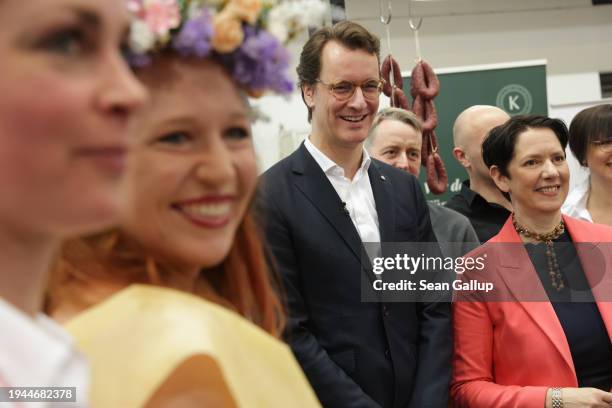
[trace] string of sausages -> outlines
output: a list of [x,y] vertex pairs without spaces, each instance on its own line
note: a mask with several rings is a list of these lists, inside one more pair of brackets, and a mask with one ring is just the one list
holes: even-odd
[[427,172],[427,185],[433,194],[442,194],[446,189],[448,179],[444,164],[438,152],[438,146],[435,131],[438,121],[437,114],[433,100],[439,93],[440,86],[438,78],[429,64],[421,59],[412,70],[410,93],[413,99],[412,109],[407,97],[403,91],[403,80],[401,76],[401,71],[398,64],[390,54],[384,59],[381,69],[382,76],[385,81],[383,91],[391,100],[391,106],[413,111],[423,124],[421,161]]

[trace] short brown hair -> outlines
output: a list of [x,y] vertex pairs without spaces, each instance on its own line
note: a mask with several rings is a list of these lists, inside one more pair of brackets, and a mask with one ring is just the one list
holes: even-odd
[[[324,46],[331,41],[335,41],[352,50],[363,50],[370,54],[375,55],[380,62],[380,42],[377,36],[369,32],[366,28],[352,21],[341,21],[330,27],[323,27],[314,32],[304,46],[301,53],[299,64],[297,68],[298,80],[298,84],[302,90],[302,99],[304,100],[303,85],[314,85],[319,77],[321,69],[321,56]],[[312,110],[308,106],[308,120],[310,123],[312,116]]]
[[[518,115],[512,117],[503,124],[493,128],[485,138],[482,144],[482,155],[484,163],[489,170],[493,165],[497,167],[501,175],[511,178],[508,169],[510,163],[515,156],[515,149],[519,136],[523,133],[531,129],[549,129],[553,131],[564,151],[568,143],[569,133],[566,125],[562,120],[551,118],[541,115]],[[511,194],[500,190],[503,196],[509,201],[511,201]]]
[[368,137],[366,140],[366,148],[368,148],[372,145],[375,135],[376,128],[384,121],[389,120],[395,120],[413,127],[418,133],[422,133],[422,124],[420,120],[413,112],[399,108],[393,107],[389,107],[379,112],[375,117],[369,130]]
[[585,109],[581,111],[575,116],[570,125],[569,132],[569,142],[570,148],[576,158],[582,166],[587,166],[586,157],[589,144],[593,141],[609,138],[612,133],[612,104],[602,104]]

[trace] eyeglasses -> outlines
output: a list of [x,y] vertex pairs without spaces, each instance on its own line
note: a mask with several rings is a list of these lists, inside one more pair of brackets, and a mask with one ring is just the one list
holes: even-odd
[[599,140],[594,140],[590,142],[596,147],[594,148],[596,148],[603,152],[608,153],[612,152],[612,138],[607,138],[609,139]]
[[315,80],[326,87],[327,87],[331,94],[339,101],[345,101],[351,99],[355,93],[357,87],[360,87],[364,98],[370,100],[378,100],[384,84],[384,80],[380,79],[370,79],[358,84],[348,81],[342,81],[330,84],[326,83],[319,79]]

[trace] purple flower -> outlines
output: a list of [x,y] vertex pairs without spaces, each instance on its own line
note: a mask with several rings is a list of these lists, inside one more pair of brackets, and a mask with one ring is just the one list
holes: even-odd
[[245,39],[241,47],[232,54],[233,66],[232,73],[235,80],[253,91],[264,90],[270,90],[285,94],[290,93],[293,89],[293,84],[287,73],[289,66],[289,54],[276,37],[263,30],[256,30],[253,26],[244,25]]
[[143,68],[150,65],[152,62],[152,57],[148,54],[139,54],[131,52],[128,52],[126,56],[127,61],[130,66],[136,69]]
[[200,15],[185,22],[179,32],[175,37],[172,46],[182,57],[193,56],[202,58],[208,56],[211,50],[211,39],[213,35],[213,26],[211,17],[208,9],[204,9]]

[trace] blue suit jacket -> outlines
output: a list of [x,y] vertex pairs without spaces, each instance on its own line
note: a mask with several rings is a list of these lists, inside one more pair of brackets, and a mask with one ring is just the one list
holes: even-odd
[[[445,303],[367,303],[360,300],[362,242],[354,225],[343,209],[341,200],[320,167],[302,144],[295,152],[268,170],[263,176],[260,192],[267,241],[284,282],[289,314],[287,339],[324,407],[446,407],[451,373],[452,331],[449,305]],[[416,241],[435,242],[426,202],[415,177],[376,160],[372,160],[368,172],[377,209],[382,242]]]

